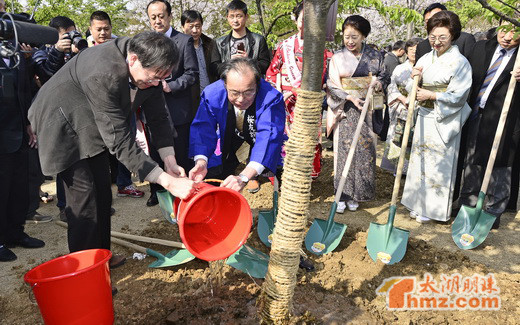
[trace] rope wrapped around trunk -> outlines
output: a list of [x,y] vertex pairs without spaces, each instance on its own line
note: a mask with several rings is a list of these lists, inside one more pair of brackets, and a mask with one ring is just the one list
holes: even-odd
[[284,165],[279,210],[273,235],[273,239],[268,270],[259,302],[261,319],[265,323],[283,323],[287,321],[291,312],[287,307],[292,301],[295,286],[301,248],[307,226],[307,220],[310,198],[312,163],[314,158],[321,116],[322,105],[324,93],[299,89],[289,140],[285,144],[286,155]]

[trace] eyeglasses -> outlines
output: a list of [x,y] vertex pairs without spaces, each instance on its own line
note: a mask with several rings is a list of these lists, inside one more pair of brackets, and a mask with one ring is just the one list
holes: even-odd
[[450,38],[450,36],[444,35],[439,36],[437,37],[433,35],[429,35],[428,38],[431,42],[434,42],[438,40],[438,41],[443,43],[444,42],[448,41]]
[[241,96],[245,98],[249,98],[253,97],[256,93],[256,89],[250,89],[240,92],[242,91],[230,90],[228,88],[228,95],[232,98],[237,98]]

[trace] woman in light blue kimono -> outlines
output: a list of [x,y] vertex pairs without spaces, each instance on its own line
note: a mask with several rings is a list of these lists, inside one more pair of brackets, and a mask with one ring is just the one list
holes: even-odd
[[[382,54],[365,45],[364,41],[370,32],[370,23],[364,18],[358,15],[353,15],[346,18],[342,28],[344,47],[342,51],[337,53],[332,57],[329,68],[329,77],[327,83],[327,102],[329,109],[327,116],[327,134],[334,130],[334,170],[335,175],[334,184],[337,189],[341,175],[352,141],[372,76],[377,77],[375,90],[380,91],[388,85],[390,79],[384,67]],[[363,124],[353,160],[341,199],[338,205],[337,212],[342,213],[346,207],[353,212],[357,209],[360,201],[367,201],[375,199],[375,189],[376,135],[382,128],[382,110],[375,110],[367,113],[365,120]]]
[[[429,19],[427,25],[428,37],[433,50],[420,58],[412,72],[412,78],[416,75],[421,76],[420,88],[417,93],[418,111],[406,181],[402,199],[402,203],[411,211],[409,215],[421,224],[432,220],[447,221],[450,217],[460,140],[461,130],[471,111],[466,101],[469,94],[472,81],[472,71],[469,63],[452,42],[457,39],[460,34],[461,26],[457,15],[449,11],[440,11]],[[414,81],[410,79],[406,88],[410,92]]]

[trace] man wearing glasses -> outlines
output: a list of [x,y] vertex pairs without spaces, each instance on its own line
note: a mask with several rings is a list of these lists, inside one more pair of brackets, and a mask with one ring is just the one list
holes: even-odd
[[[239,191],[243,189],[249,180],[261,173],[266,169],[274,173],[281,160],[281,148],[284,138],[285,108],[282,94],[273,88],[269,83],[262,79],[257,67],[252,59],[240,57],[225,62],[222,67],[221,80],[207,86],[202,94],[199,108],[190,130],[190,155],[195,161],[195,166],[189,173],[189,178],[195,181],[201,181],[205,176],[223,179],[223,186]],[[235,177],[235,171],[241,161],[248,159],[246,167]],[[221,155],[215,155],[215,150],[217,146],[217,128],[221,138],[220,147]]]
[[[40,90],[29,111],[29,120],[37,136],[42,170],[47,176],[60,173],[65,187],[66,208],[68,223],[68,243],[70,252],[94,248],[110,249],[110,210],[112,198],[109,165],[109,151],[130,170],[138,174],[140,180],[159,184],[179,198],[186,198],[192,191],[194,183],[183,176],[184,172],[176,162],[173,146],[173,136],[164,102],[162,82],[172,71],[179,58],[179,53],[173,41],[163,34],[154,32],[142,32],[131,39],[124,37],[118,38],[101,46],[93,47],[75,56],[50,79]],[[148,125],[154,135],[152,142],[157,147],[165,166],[165,171],[139,148],[135,140],[135,134],[130,125],[132,117],[139,105],[145,113]]]

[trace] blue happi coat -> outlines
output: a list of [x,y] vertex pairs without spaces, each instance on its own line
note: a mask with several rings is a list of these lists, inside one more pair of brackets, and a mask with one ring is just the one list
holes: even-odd
[[[251,151],[250,160],[259,163],[270,170],[274,172],[277,166],[281,164],[281,148],[284,140],[285,108],[282,94],[271,86],[268,82],[261,80],[255,100],[256,110],[256,138]],[[206,87],[202,93],[199,108],[190,128],[190,156],[203,155],[209,158],[208,169],[222,164],[221,156],[216,156],[215,151],[218,139],[217,129],[221,136],[220,148],[224,148],[226,122],[229,102],[224,82],[220,80]]]

